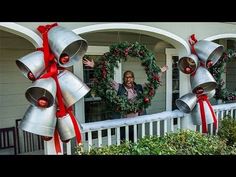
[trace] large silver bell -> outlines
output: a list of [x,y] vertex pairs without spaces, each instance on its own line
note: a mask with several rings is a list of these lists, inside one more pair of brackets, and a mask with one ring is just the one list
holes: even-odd
[[191,93],[189,93],[182,96],[182,97],[176,100],[176,105],[180,111],[184,112],[185,113],[190,113],[193,109],[195,106],[197,102],[197,98],[195,94]]
[[57,119],[55,115],[56,113],[56,106],[54,105],[48,108],[41,108],[31,105],[27,110],[19,126],[22,130],[39,135],[49,137],[53,137]]
[[199,61],[197,56],[193,54],[191,54],[191,55],[180,58],[180,60],[178,62],[178,66],[179,70],[186,74],[190,74],[194,72],[195,72],[199,65]]
[[36,51],[34,52],[29,54],[17,60],[16,59],[16,64],[22,72],[24,76],[33,81],[38,78],[40,77],[40,76],[44,71],[45,70],[44,55],[42,51]]
[[[192,116],[193,124],[196,125],[202,125],[202,122],[200,108],[199,103],[197,103],[193,110],[191,114]],[[207,101],[203,101],[204,108],[206,121],[206,124],[212,124],[214,121],[212,114],[208,105],[206,102]]]
[[194,48],[199,58],[203,61],[204,65],[204,66],[208,68],[212,66],[219,60],[223,53],[224,48],[223,46],[213,42],[204,40],[199,40],[194,46]]
[[[74,128],[73,123],[69,114],[66,115],[62,117],[57,119],[57,123],[56,126],[61,140],[66,143],[67,142],[71,139],[76,136],[76,134]],[[78,126],[79,126],[77,121],[76,121]]]
[[78,101],[87,94],[90,90],[90,88],[85,84],[82,81],[69,71],[67,70],[65,70],[58,75],[58,79],[62,93],[62,94],[66,108],[70,107]]
[[36,80],[26,91],[25,95],[27,100],[32,104],[36,106],[47,108],[53,105],[55,101],[56,91],[56,83],[53,78],[49,77],[51,78],[44,78]]
[[190,81],[193,93],[200,94],[204,92],[208,92],[214,90],[217,86],[217,84],[214,78],[209,71],[205,68],[201,66],[200,65],[195,73],[195,74],[190,76]]
[[51,28],[48,33],[49,44],[52,51],[56,57],[58,61],[59,65],[63,66],[64,67],[69,67],[73,65],[76,62],[83,58],[87,50],[88,45],[86,40],[82,38],[72,31],[60,26],[56,26],[56,27]]

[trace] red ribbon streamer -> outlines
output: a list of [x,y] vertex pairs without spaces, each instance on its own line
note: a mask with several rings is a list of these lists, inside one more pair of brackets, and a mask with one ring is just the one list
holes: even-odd
[[71,107],[67,109],[68,112],[71,118],[74,128],[76,136],[77,143],[80,144],[81,142],[81,135],[76,119],[74,115],[73,115]]
[[207,104],[211,112],[213,119],[215,128],[217,128],[217,119],[213,109],[208,99],[207,95],[201,95],[199,96],[198,97],[198,102],[200,107],[200,111],[202,123],[202,131],[203,133],[207,133],[207,129],[206,120],[204,106],[203,102],[206,101]]
[[62,152],[60,143],[59,139],[59,135],[57,130],[55,130],[54,133],[54,141],[55,149],[57,154],[60,152]]
[[204,106],[203,101],[205,101],[205,95],[203,96],[198,97],[199,107],[200,105],[200,110],[202,125],[202,131],[203,133],[207,133],[207,129],[206,120]]
[[197,42],[197,38],[196,40],[195,34],[192,34],[189,39],[189,41],[188,39],[190,46],[191,44],[191,52],[196,55],[197,55],[195,49],[194,50],[194,46]]
[[36,29],[42,34],[43,40],[43,47],[44,57],[45,67],[47,68],[49,64],[49,62],[53,60],[54,56],[55,55],[51,54],[48,41],[48,31],[52,28],[56,26],[58,26],[58,24],[56,23],[53,24],[44,26],[40,26]]
[[[76,119],[73,114],[71,108],[66,109],[63,100],[62,92],[61,90],[57,75],[58,73],[58,69],[63,70],[65,69],[61,67],[58,67],[56,62],[53,60],[55,57],[51,52],[49,47],[48,38],[48,31],[52,28],[58,25],[57,23],[51,24],[53,25],[40,26],[37,28],[40,33],[42,34],[43,38],[43,48],[38,48],[36,49],[44,52],[44,60],[45,66],[47,69],[47,73],[43,74],[40,78],[46,78],[51,77],[55,80],[57,88],[56,95],[58,103],[59,111],[57,111],[56,116],[59,117],[64,117],[68,112],[70,116],[73,124],[76,136],[76,139],[78,143],[81,143],[81,135]],[[57,154],[62,151],[61,148],[59,139],[59,135],[57,130],[55,130],[54,135],[54,139],[55,149]]]

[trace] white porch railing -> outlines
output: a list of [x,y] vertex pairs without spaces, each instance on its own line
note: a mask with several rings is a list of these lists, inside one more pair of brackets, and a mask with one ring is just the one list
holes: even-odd
[[121,143],[120,136],[120,131],[122,127],[125,127],[125,140],[129,140],[129,128],[133,127],[133,139],[135,143],[137,140],[146,136],[152,136],[154,135],[161,136],[168,132],[174,132],[178,130],[176,129],[181,129],[181,123],[180,119],[185,115],[178,110],[174,111],[168,111],[160,113],[149,115],[145,115],[134,118],[130,118],[110,120],[81,124],[81,131],[83,135],[83,142],[84,148],[90,150],[92,146],[98,147],[115,144],[119,145]]
[[[93,147],[98,147],[115,144],[119,145],[121,143],[120,136],[120,128],[125,126],[125,140],[129,140],[129,128],[133,127],[133,134],[134,142],[137,142],[137,140],[145,136],[154,136],[152,135],[162,136],[168,132],[175,132],[183,128],[181,124],[181,119],[186,115],[178,110],[172,111],[167,111],[160,113],[149,115],[140,116],[135,118],[118,119],[101,121],[98,122],[86,123],[81,124],[81,131],[83,138],[83,145],[84,149],[89,150]],[[232,103],[230,104],[225,104],[217,105],[213,106],[215,112],[218,118],[218,119],[222,119],[224,116],[228,114],[235,118],[236,110],[236,103]],[[208,125],[208,126],[210,135],[211,134],[215,133],[213,128],[213,124]],[[201,126],[196,126],[196,130],[201,131]]]
[[[215,105],[213,107],[214,111],[218,119],[218,121],[223,119],[226,115],[230,115],[231,117],[236,118],[236,103],[227,103],[229,104],[225,104]],[[217,133],[218,129],[218,126],[215,133],[214,131],[213,124],[209,124],[211,125],[208,125],[210,135],[211,134]],[[201,131],[201,126],[200,129]],[[217,125],[219,125],[218,123]]]

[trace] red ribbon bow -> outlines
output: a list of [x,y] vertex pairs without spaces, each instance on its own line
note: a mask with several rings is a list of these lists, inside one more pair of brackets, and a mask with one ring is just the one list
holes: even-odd
[[199,95],[198,98],[198,102],[200,107],[200,111],[202,124],[202,131],[203,133],[207,133],[207,127],[205,113],[204,106],[203,102],[205,101],[207,104],[211,112],[213,119],[215,128],[217,128],[217,119],[213,109],[208,99],[208,96],[206,95]]
[[197,40],[195,36],[195,34],[192,34],[189,39],[190,40],[188,40],[191,47],[191,52],[196,55],[196,50],[195,52],[194,46],[197,42]]

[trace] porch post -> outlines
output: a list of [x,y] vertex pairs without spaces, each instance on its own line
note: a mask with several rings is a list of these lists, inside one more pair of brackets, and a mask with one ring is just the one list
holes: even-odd
[[[179,88],[180,92],[178,93],[180,93],[180,97],[188,93],[192,92],[191,88],[190,79],[190,75],[185,74],[181,72],[180,73],[180,78],[179,82],[180,82]],[[181,120],[181,129],[185,129],[196,130],[196,126],[194,124],[193,126],[191,114],[185,114],[185,115]],[[179,55],[179,60],[182,57],[187,55],[185,50],[184,49],[180,49],[179,51],[178,49]]]
[[63,144],[61,140],[59,140],[60,142],[60,144],[62,152],[57,154],[55,149],[54,138],[54,137],[49,141],[44,141],[44,155],[63,155]]

